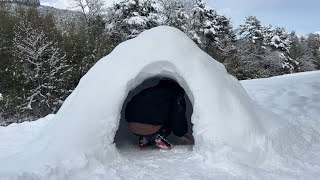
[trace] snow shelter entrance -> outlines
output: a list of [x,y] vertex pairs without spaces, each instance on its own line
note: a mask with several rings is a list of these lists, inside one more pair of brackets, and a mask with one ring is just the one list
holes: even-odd
[[[161,80],[166,80],[176,84],[180,86],[181,87],[178,82],[171,78],[169,78],[161,76],[154,76],[156,77],[152,77],[145,80],[140,84],[129,92],[125,100],[124,101],[121,111],[121,115],[118,129],[115,136],[114,141],[117,147],[120,148],[123,146],[134,145],[138,146],[138,137],[132,134],[128,128],[128,124],[125,118],[125,112],[127,105],[133,97],[140,93],[143,90],[158,85]],[[188,126],[188,134],[192,136],[192,128],[193,124],[191,122],[191,118],[193,111],[193,107],[191,102],[190,99],[186,93],[184,93],[184,97],[186,104],[186,111],[185,116],[187,120]],[[171,133],[171,134],[167,139],[172,143],[175,145],[183,144],[184,143]]]

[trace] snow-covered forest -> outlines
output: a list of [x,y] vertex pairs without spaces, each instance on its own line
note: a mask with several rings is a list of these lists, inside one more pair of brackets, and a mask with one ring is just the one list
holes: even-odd
[[214,58],[225,65],[229,73],[241,80],[267,77],[298,72],[310,71],[320,69],[320,34],[310,34],[303,36],[297,36],[295,32],[287,32],[284,28],[265,25],[254,16],[250,16],[238,27],[233,27],[229,18],[206,6],[203,0],[180,0],[176,1],[166,0],[124,0],[105,9],[102,0],[73,0],[73,5],[78,11],[61,10],[40,6],[25,6],[20,3],[13,5],[9,3],[0,2],[0,116],[0,125],[7,125],[11,123],[42,117],[50,113],[55,113],[69,94],[74,90],[82,76],[100,59],[110,53],[115,46],[124,41],[135,37],[145,30],[162,25],[173,26],[183,31],[202,49]]

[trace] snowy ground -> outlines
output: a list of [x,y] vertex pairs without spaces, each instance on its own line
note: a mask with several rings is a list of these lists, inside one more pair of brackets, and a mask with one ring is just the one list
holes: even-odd
[[[273,168],[265,169],[257,167],[250,167],[238,164],[225,164],[221,163],[213,164],[209,167],[198,157],[194,156],[192,152],[192,146],[181,145],[176,147],[170,151],[165,151],[154,148],[149,148],[144,150],[140,150],[135,146],[126,146],[118,148],[123,159],[106,166],[90,166],[95,169],[88,168],[77,171],[71,174],[55,176],[53,171],[52,179],[162,179],[264,179],[319,179],[320,173],[320,144],[317,139],[305,159],[309,163],[300,163],[301,168],[297,170],[282,168],[277,167]],[[245,81],[241,82],[244,87],[252,99],[259,105],[276,113],[301,128],[304,136],[320,133],[320,71],[288,75],[271,78]],[[7,127],[0,127],[0,159],[8,157],[21,150],[33,139],[34,139],[44,126],[52,119],[53,115],[31,123],[13,124]],[[21,176],[21,179],[38,179],[33,176]],[[4,165],[0,162],[0,167]]]

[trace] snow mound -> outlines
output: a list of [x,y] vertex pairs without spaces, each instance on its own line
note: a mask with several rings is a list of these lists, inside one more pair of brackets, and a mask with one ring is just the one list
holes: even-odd
[[13,174],[20,174],[27,173],[36,175],[53,173],[57,174],[80,170],[89,167],[93,164],[108,164],[122,159],[114,143],[114,137],[119,126],[119,122],[122,105],[129,91],[133,89],[146,79],[157,76],[169,77],[175,80],[183,87],[190,99],[194,108],[192,117],[193,133],[196,142],[193,149],[193,154],[201,159],[209,165],[219,162],[224,163],[239,163],[255,167],[271,164],[286,162],[291,158],[296,158],[312,143],[301,137],[297,128],[293,128],[274,114],[261,109],[250,99],[238,80],[227,73],[225,67],[198,48],[196,44],[180,31],[170,27],[158,27],[144,32],[136,38],[127,41],[116,47],[112,53],[99,61],[81,80],[74,92],[70,95],[54,118],[44,129],[37,139],[28,146],[22,152],[0,160],[0,173],[9,177]]
[[[6,127],[0,126],[0,159],[14,154],[22,150],[29,143],[35,138],[37,137],[43,127],[44,128],[54,117],[53,113],[43,118],[37,120],[37,121],[19,123],[13,123]],[[1,170],[1,165],[0,168]]]

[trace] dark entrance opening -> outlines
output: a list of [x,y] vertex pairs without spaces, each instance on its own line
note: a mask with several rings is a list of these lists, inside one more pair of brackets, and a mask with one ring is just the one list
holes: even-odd
[[[138,94],[143,90],[147,88],[153,87],[159,84],[160,81],[163,80],[170,81],[181,87],[177,81],[171,78],[164,77],[160,76],[158,76],[147,79],[140,84],[129,92],[124,102],[122,107],[120,120],[119,125],[119,127],[115,136],[114,142],[115,142],[117,147],[120,148],[123,146],[137,146],[138,141],[138,137],[134,135],[130,132],[128,128],[128,124],[125,118],[125,112],[128,102],[130,102],[132,98]],[[190,99],[186,93],[184,93],[184,97],[186,104],[186,111],[185,116],[187,120],[188,126],[188,134],[192,136],[192,127],[191,118],[193,111],[193,107],[191,102]],[[175,145],[179,145],[184,144],[184,143],[172,134],[167,138],[171,143]]]

